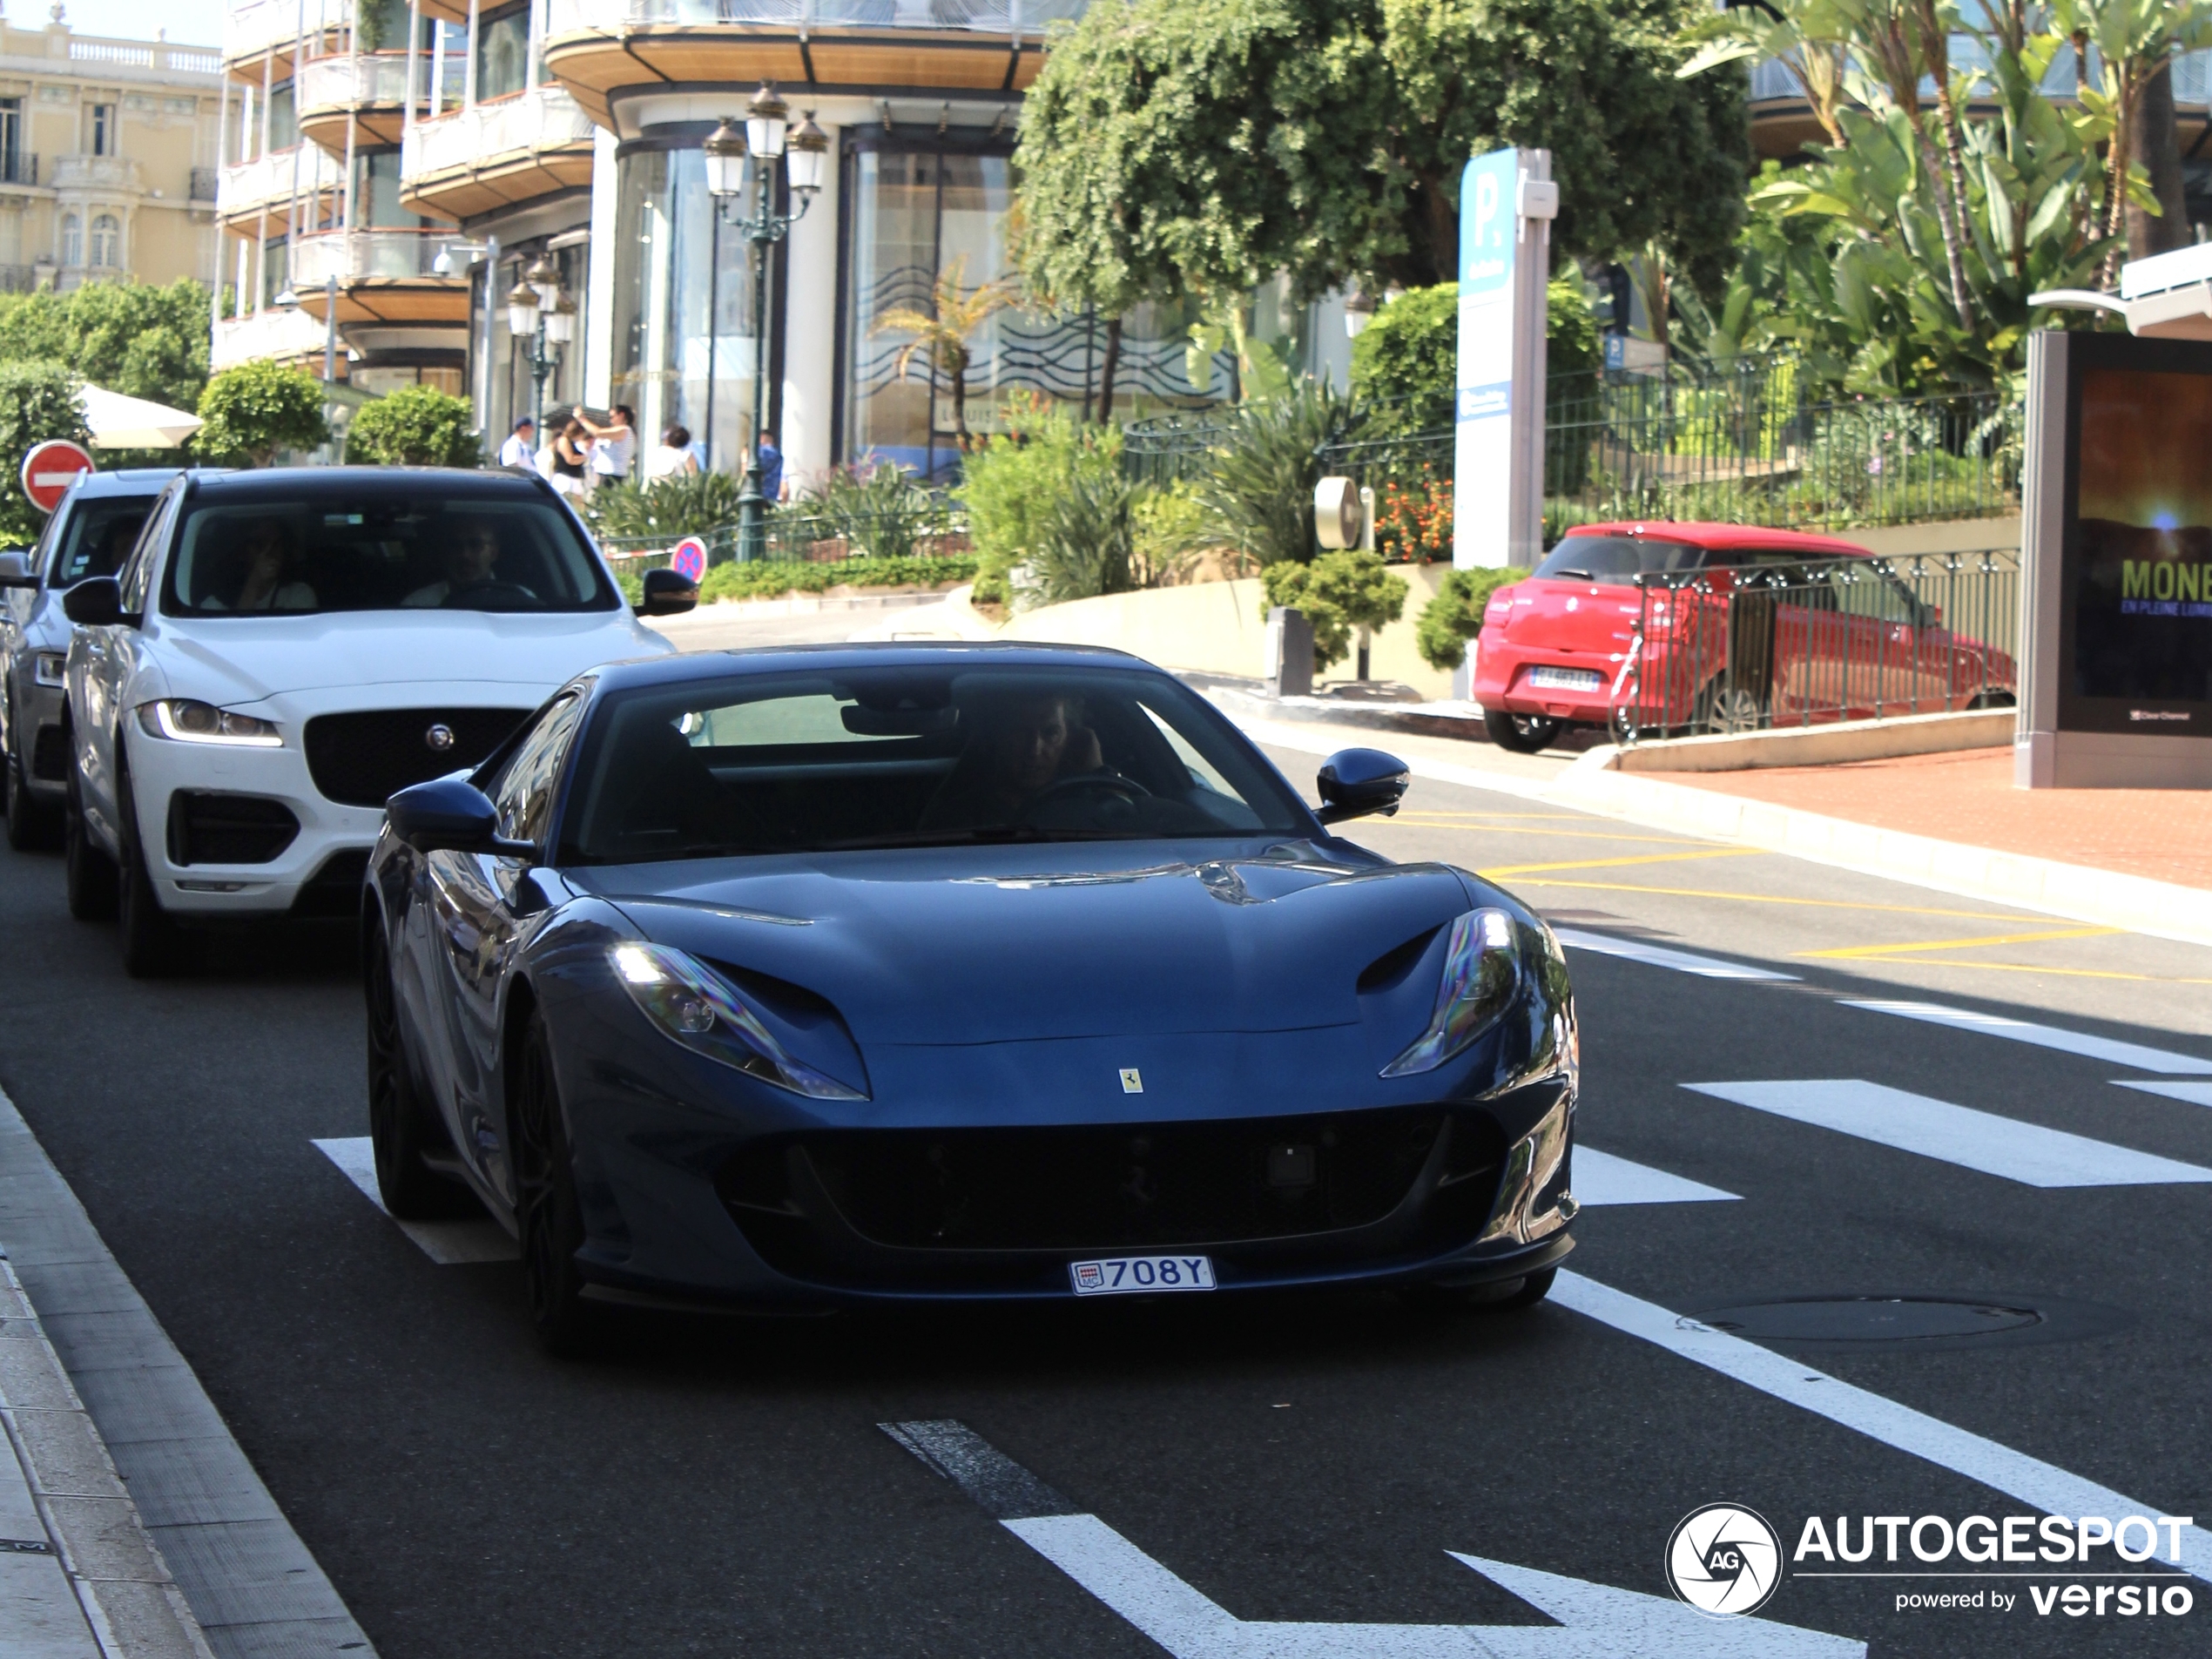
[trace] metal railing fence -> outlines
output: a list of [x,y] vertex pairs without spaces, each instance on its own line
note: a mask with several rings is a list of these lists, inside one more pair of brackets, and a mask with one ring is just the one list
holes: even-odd
[[2018,691],[2013,649],[2019,628],[2019,566],[2014,552],[1990,551],[1770,563],[1750,552],[1738,564],[1642,576],[1638,613],[1615,699],[1616,728],[1622,739],[1761,729],[2010,705]]
[[[759,557],[765,562],[828,563],[846,560],[967,556],[973,551],[965,521],[948,503],[933,498],[912,509],[867,512],[798,513],[787,510],[771,512],[765,520]],[[624,536],[600,536],[597,543],[608,556],[641,569],[663,567],[681,536],[658,532]],[[745,561],[740,525],[730,523],[697,534],[706,548],[708,567]]]

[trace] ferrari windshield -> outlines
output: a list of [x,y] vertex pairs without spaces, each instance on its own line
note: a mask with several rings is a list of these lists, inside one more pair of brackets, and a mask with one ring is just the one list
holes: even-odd
[[458,473],[395,471],[386,478],[336,471],[327,482],[287,477],[207,485],[188,498],[164,581],[162,609],[168,615],[268,615],[415,609],[529,612],[610,610],[620,603],[579,529],[551,498],[514,481]]
[[1220,838],[1308,832],[1303,809],[1274,773],[1179,682],[1142,671],[961,664],[736,677],[614,693],[601,706],[580,756],[563,824],[562,862],[604,864],[738,854],[1094,839]]

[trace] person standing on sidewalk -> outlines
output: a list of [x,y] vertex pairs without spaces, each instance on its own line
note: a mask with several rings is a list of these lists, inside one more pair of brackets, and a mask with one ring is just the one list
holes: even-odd
[[626,404],[613,405],[609,424],[603,426],[590,421],[579,411],[577,418],[594,441],[590,455],[594,485],[630,479],[637,447],[634,412]]
[[516,421],[509,436],[502,445],[498,456],[498,466],[517,471],[529,471],[535,467],[536,425],[531,418],[525,416]]

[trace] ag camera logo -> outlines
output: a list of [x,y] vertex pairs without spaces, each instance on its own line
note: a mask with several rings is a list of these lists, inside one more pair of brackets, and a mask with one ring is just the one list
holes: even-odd
[[1777,1534],[1760,1514],[1744,1507],[1716,1502],[1696,1509],[1679,1522],[1669,1541],[1664,1569],[1669,1587],[1683,1602],[1710,1617],[1727,1618],[1753,1614],[1770,1598],[1780,1581],[1782,1548]]

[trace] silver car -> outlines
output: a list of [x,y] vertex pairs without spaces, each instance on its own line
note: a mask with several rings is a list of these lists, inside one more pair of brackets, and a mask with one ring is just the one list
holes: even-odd
[[62,598],[66,590],[89,577],[112,576],[133,547],[150,507],[177,471],[163,469],[81,473],[51,516],[35,548],[25,552],[0,553],[0,765],[3,765],[8,841],[17,850],[58,845],[70,755],[63,722],[64,667],[73,627],[64,615]]

